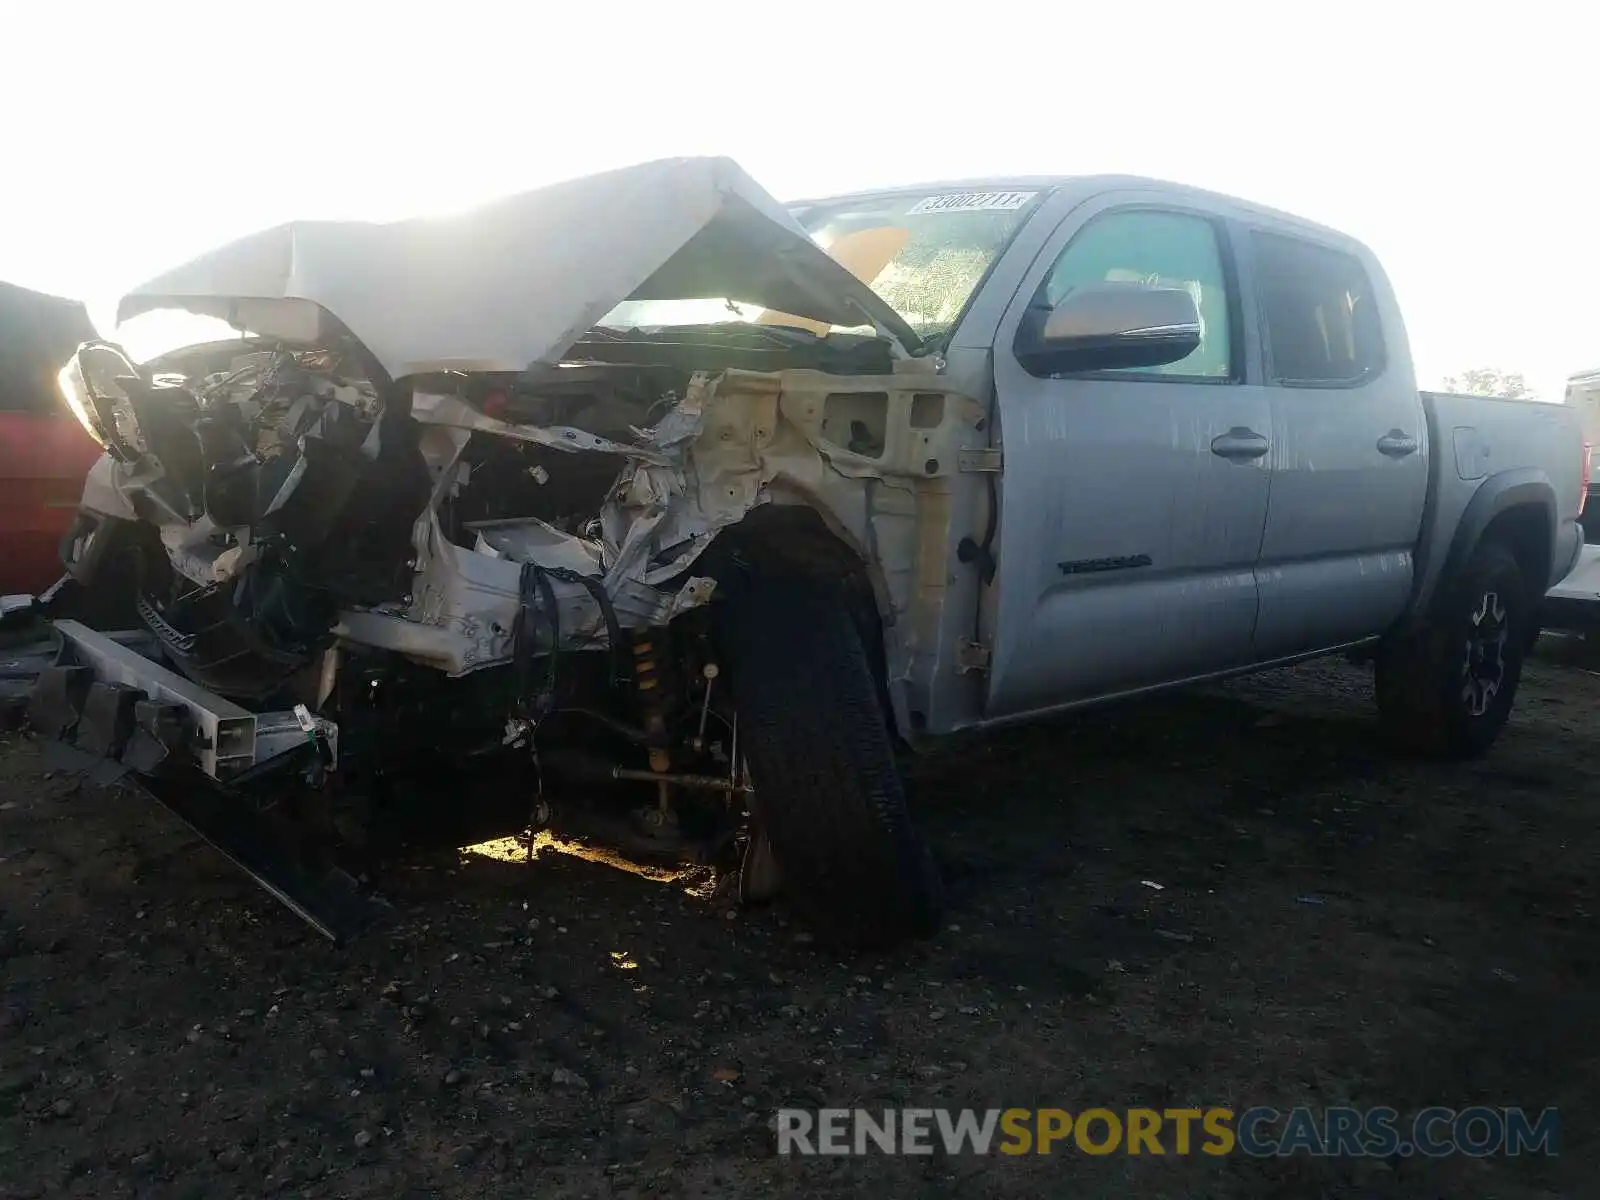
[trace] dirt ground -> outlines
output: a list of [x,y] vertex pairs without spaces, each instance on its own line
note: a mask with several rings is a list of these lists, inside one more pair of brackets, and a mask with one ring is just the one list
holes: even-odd
[[[387,863],[374,882],[397,906],[394,922],[343,951],[321,941],[154,804],[47,775],[32,745],[11,734],[0,753],[0,1196],[670,1196],[1503,1197],[1593,1196],[1600,948],[1594,924],[1600,674],[1544,660],[1531,667],[1512,726],[1488,760],[1450,768],[1394,761],[1375,749],[1366,671],[1335,662],[954,745],[915,768],[915,796],[949,879],[949,927],[939,939],[889,957],[842,961],[819,952],[778,910],[724,917],[689,876],[666,883],[547,848],[531,865],[480,851],[421,852]],[[1392,1106],[1401,1110],[1479,1103],[1563,1110],[1559,1158],[1347,1160],[1050,1156],[810,1159],[776,1156],[771,1121],[778,1106]]]

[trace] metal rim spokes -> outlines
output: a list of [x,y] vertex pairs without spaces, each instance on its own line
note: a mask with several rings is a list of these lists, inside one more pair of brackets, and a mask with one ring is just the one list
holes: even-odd
[[1510,633],[1506,607],[1496,591],[1490,590],[1484,592],[1471,616],[1462,669],[1462,696],[1470,714],[1476,717],[1487,712],[1505,682],[1506,669],[1504,652]]

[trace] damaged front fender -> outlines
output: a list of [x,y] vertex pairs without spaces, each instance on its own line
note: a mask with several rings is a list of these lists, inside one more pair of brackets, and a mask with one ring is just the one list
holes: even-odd
[[[587,538],[530,518],[479,524],[471,550],[448,540],[439,525],[438,508],[451,489],[465,438],[441,422],[433,432],[441,465],[433,499],[415,527],[417,581],[409,603],[387,611],[345,612],[334,632],[348,641],[387,648],[452,675],[512,661],[525,562],[567,576],[550,581],[562,650],[601,649],[608,644],[608,621],[595,590],[572,577],[598,581],[621,629],[658,626],[713,599],[716,581],[692,569],[718,537],[764,504],[811,508],[860,562],[877,595],[892,685],[924,689],[940,667],[949,588],[955,569],[956,487],[962,451],[981,444],[981,408],[937,377],[910,373],[848,379],[804,370],[772,373],[733,371],[695,375],[680,402],[633,447]],[[429,400],[419,410],[443,417],[452,407]],[[465,428],[482,430],[477,413]]]

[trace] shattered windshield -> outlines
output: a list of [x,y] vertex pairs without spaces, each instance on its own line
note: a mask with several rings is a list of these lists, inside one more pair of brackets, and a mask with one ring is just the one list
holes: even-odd
[[[1040,194],[1034,190],[891,193],[836,203],[824,202],[794,214],[823,249],[894,308],[926,343],[938,344],[952,330],[986,273],[1007,246]],[[614,329],[729,323],[773,324],[808,329],[819,334],[845,329],[723,298],[625,301],[598,323]]]

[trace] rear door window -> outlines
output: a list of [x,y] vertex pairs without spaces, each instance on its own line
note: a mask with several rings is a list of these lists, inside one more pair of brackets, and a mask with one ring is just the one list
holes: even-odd
[[1357,386],[1381,374],[1385,363],[1385,348],[1371,284],[1360,261],[1352,255],[1302,239],[1253,230],[1252,245],[1257,296],[1265,321],[1268,376],[1280,385]]

